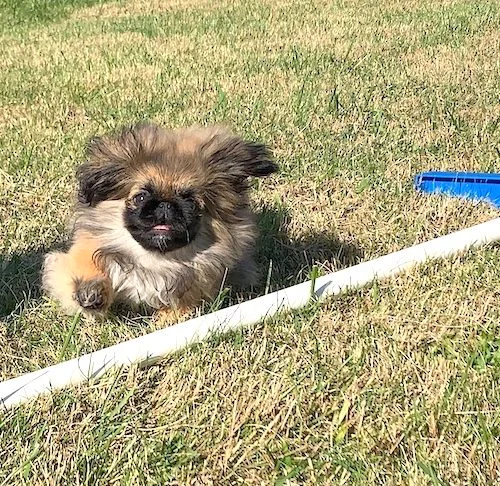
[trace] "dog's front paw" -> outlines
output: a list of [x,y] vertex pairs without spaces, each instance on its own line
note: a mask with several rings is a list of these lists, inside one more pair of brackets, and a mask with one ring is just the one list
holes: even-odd
[[96,278],[94,279],[77,281],[74,296],[75,301],[86,311],[95,312],[105,312],[111,304],[112,300],[112,290],[109,282],[103,278]]

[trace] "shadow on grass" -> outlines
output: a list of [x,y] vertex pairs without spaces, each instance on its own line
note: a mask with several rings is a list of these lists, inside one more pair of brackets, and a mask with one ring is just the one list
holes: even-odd
[[41,298],[41,272],[44,255],[48,252],[53,250],[62,248],[64,245],[55,243],[49,247],[43,247],[27,251],[21,254],[10,255],[7,257],[0,255],[0,319],[16,314],[23,309],[24,305],[29,301]]
[[[261,234],[257,250],[257,260],[261,277],[259,285],[248,292],[229,293],[214,308],[220,307],[261,295],[267,291],[272,291],[290,286],[308,279],[312,265],[318,265],[327,271],[331,271],[353,265],[359,262],[363,256],[362,250],[355,244],[340,241],[328,232],[304,235],[300,240],[293,239],[287,234],[291,220],[286,210],[267,207],[260,211],[257,216],[259,227]],[[48,247],[37,249],[7,258],[0,256],[0,319],[13,318],[21,312],[28,302],[41,298],[41,270],[44,256],[47,252],[64,247],[64,243],[56,243]],[[118,314],[127,318],[140,317],[135,312],[119,306],[116,310]],[[143,309],[141,315],[150,314]]]
[[[331,228],[326,228],[322,233],[311,233],[303,235],[300,239],[294,239],[289,236],[289,227],[292,221],[288,213],[285,209],[266,207],[258,215],[260,238],[257,256],[259,267],[262,273],[266,268],[270,274],[270,290],[275,290],[299,283],[309,279],[310,271],[314,265],[320,266],[327,272],[347,267],[360,262],[365,254],[356,242],[344,242],[335,237]],[[265,290],[264,286],[263,288],[256,289],[261,292]]]
[[0,15],[3,19],[2,28],[11,28],[17,26],[31,26],[47,24],[59,21],[67,17],[75,10],[82,8],[105,3],[105,0],[38,0],[34,1],[18,0],[3,0],[0,4]]

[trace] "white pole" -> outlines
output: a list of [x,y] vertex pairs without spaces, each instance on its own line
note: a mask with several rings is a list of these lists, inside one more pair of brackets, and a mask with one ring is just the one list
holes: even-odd
[[[258,298],[205,315],[190,320],[92,353],[5,381],[0,383],[0,401],[6,409],[44,393],[101,376],[110,369],[135,364],[147,365],[170,353],[203,339],[212,332],[221,332],[253,324],[280,311],[300,308],[306,305],[310,299],[312,282],[308,281]],[[413,265],[425,261],[430,258],[446,257],[472,247],[478,247],[500,239],[500,217],[493,220],[393,253],[317,278],[314,287],[315,297],[320,298],[339,294],[349,289],[359,288],[377,279],[399,274]]]

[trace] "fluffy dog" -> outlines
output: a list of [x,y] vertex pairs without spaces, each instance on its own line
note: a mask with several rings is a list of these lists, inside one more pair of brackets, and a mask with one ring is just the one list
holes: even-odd
[[68,252],[53,252],[46,255],[42,277],[43,287],[49,295],[59,301],[66,312],[105,313],[115,300],[130,304],[145,304],[151,308],[185,312],[216,296],[223,282],[230,284],[254,283],[256,275],[253,254],[258,232],[249,204],[249,178],[267,176],[278,170],[266,145],[246,141],[222,128],[192,128],[170,131],[153,124],[140,124],[122,130],[118,134],[95,139],[89,143],[86,162],[77,169],[78,199],[72,225],[72,242]]

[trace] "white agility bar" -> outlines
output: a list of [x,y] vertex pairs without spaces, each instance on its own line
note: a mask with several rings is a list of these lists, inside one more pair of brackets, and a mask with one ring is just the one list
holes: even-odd
[[[281,311],[301,308],[310,301],[312,290],[312,282],[308,281],[303,283],[244,302],[113,346],[33,372],[10,379],[0,383],[0,402],[5,409],[21,403],[41,394],[99,377],[111,369],[136,364],[146,365],[155,361],[190,344],[201,341],[213,332],[222,332],[254,324]],[[423,262],[430,258],[446,257],[473,247],[477,247],[500,240],[500,217],[496,219],[420,244],[317,278],[314,283],[314,293],[316,298],[323,298],[339,294],[347,290],[362,287],[376,279],[380,279],[399,274],[415,264]]]

